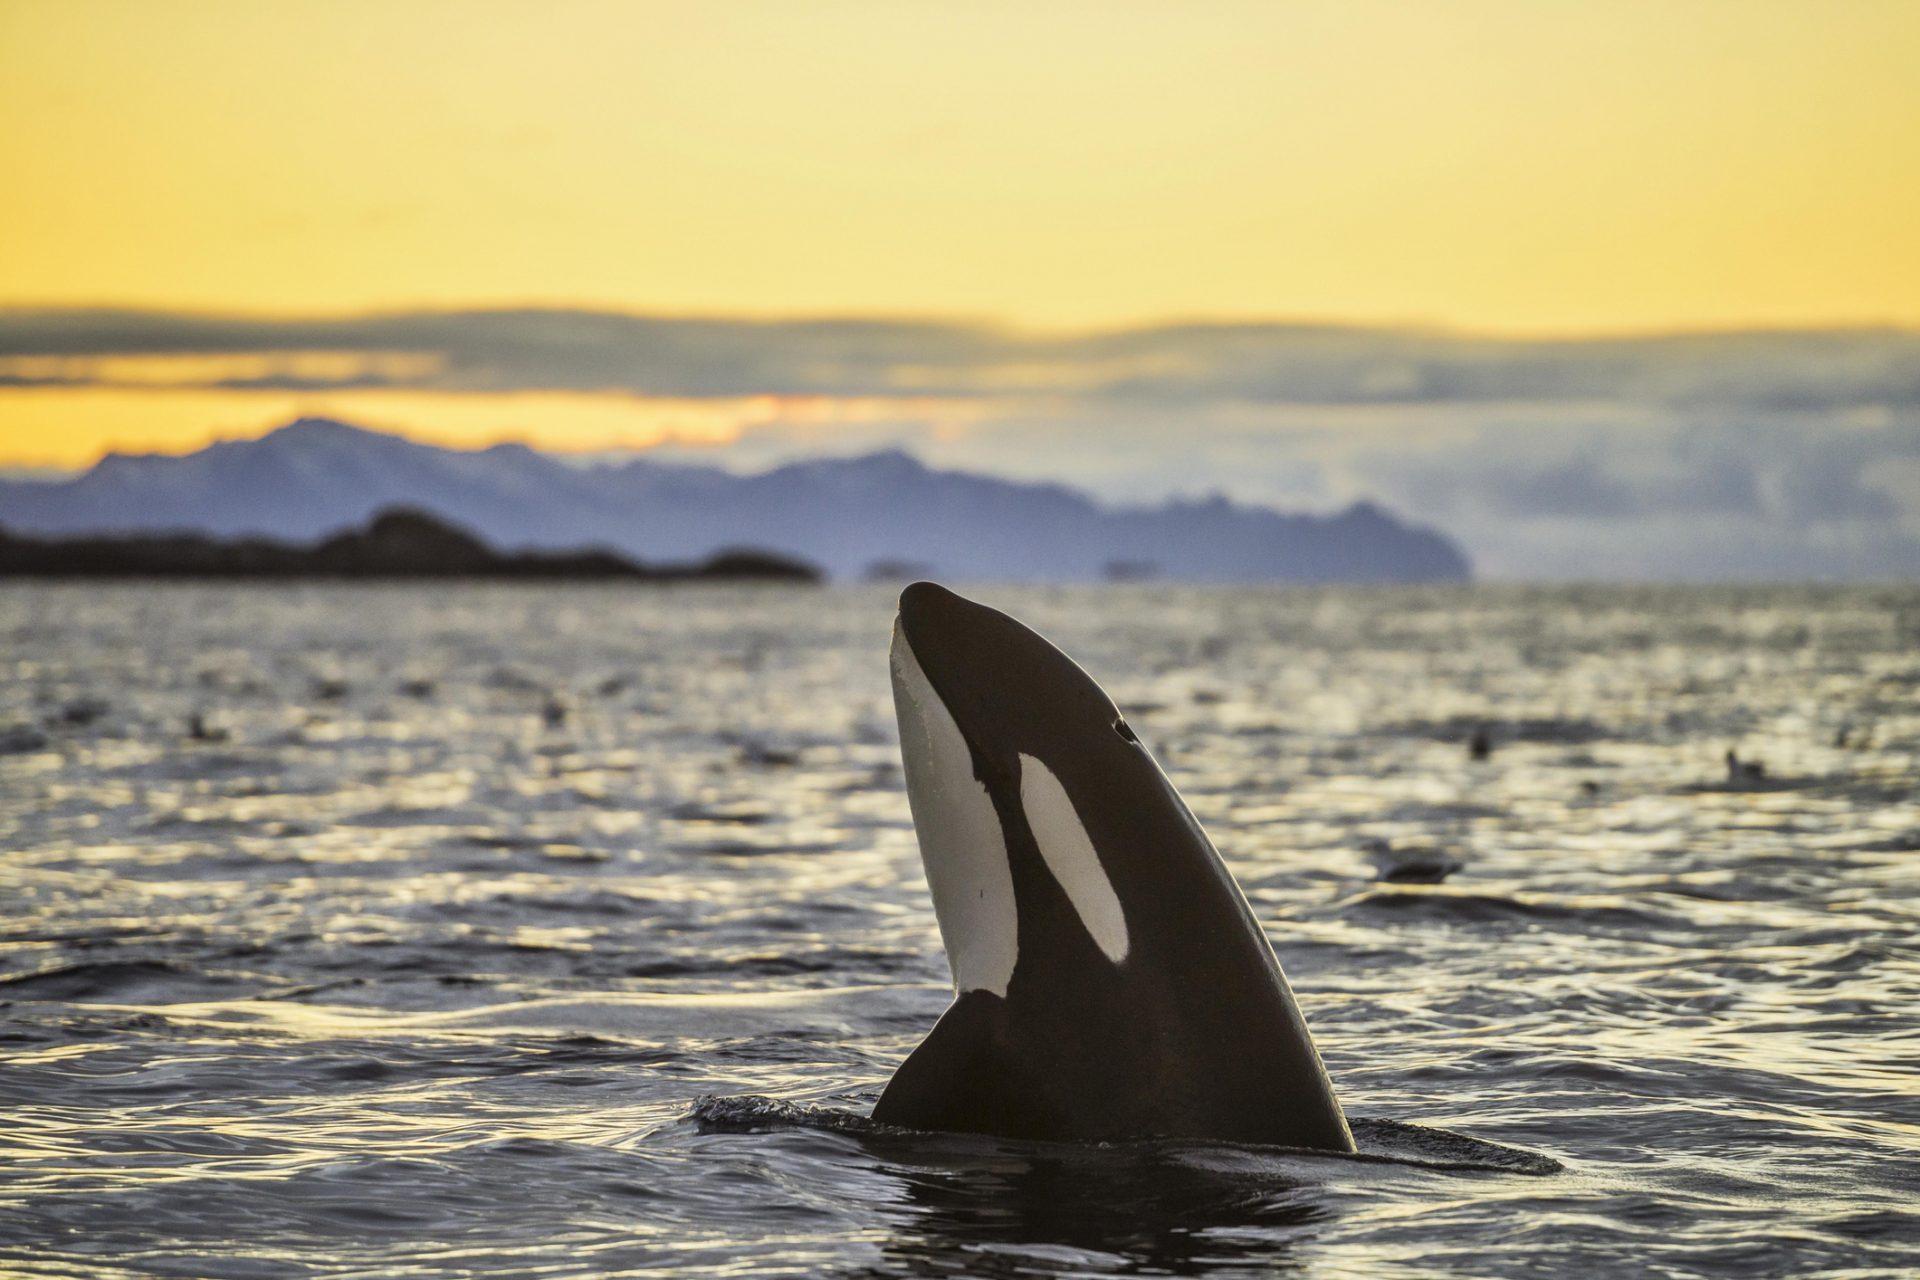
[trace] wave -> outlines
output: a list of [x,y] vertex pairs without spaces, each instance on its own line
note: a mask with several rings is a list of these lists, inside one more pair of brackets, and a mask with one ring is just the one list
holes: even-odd
[[1543,1176],[1560,1172],[1564,1167],[1551,1157],[1430,1126],[1377,1118],[1348,1118],[1359,1151],[1350,1155],[1302,1148],[1164,1138],[1108,1142],[1069,1143],[1016,1141],[986,1136],[934,1133],[881,1123],[848,1109],[792,1102],[761,1095],[706,1095],[696,1100],[686,1117],[703,1133],[749,1134],[791,1129],[818,1130],[886,1141],[956,1142],[987,1148],[1029,1147],[1043,1149],[1064,1147],[1121,1153],[1213,1150],[1335,1162],[1401,1165],[1446,1172],[1485,1172]]
[[1426,888],[1385,888],[1366,891],[1347,900],[1340,908],[1344,914],[1389,915],[1395,918],[1466,924],[1508,924],[1521,925],[1562,924],[1636,931],[1679,927],[1677,920],[1643,906],[1626,905],[1624,899],[1595,897],[1551,899]]
[[123,1003],[164,1003],[194,999],[232,998],[235,986],[252,985],[235,976],[193,971],[160,960],[80,962],[0,979],[0,1000],[28,1000],[58,1002],[109,1001]]

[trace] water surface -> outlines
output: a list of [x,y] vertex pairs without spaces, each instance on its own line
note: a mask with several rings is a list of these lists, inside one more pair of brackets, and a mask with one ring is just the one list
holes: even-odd
[[[1057,1146],[874,1132],[858,1119],[949,997],[897,762],[885,657],[892,601],[882,589],[7,586],[0,611],[0,1270],[42,1276],[895,1275],[1735,1276],[1908,1274],[1920,1261],[1920,593],[1911,589],[1197,590],[1154,587],[984,592],[1061,642],[1116,695],[1211,831],[1270,933],[1365,1147],[1425,1149],[1406,1121],[1549,1158],[1560,1170],[1338,1158],[1187,1143]],[[1766,772],[1729,780],[1728,749]]]

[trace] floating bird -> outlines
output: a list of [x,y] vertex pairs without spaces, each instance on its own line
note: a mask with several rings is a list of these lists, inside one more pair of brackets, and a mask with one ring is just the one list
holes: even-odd
[[193,741],[208,742],[222,742],[227,740],[230,735],[228,730],[211,724],[203,712],[196,710],[190,715],[188,725],[188,735]]

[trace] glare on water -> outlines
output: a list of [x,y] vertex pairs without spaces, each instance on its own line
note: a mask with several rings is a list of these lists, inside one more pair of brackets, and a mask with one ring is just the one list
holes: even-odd
[[[1553,1175],[1166,1143],[1062,1148],[879,1133],[851,1123],[946,1003],[946,974],[898,769],[886,660],[892,600],[882,589],[27,586],[0,592],[0,1264],[23,1274],[334,1275],[1265,1274],[1290,1268],[1324,1276],[1897,1274],[1920,1264],[1920,593],[1896,588],[1240,590],[1137,586],[981,592],[1052,636],[1108,687],[1216,839],[1273,939],[1351,1116],[1431,1125],[1558,1159]],[[697,1110],[698,1098],[751,1093],[797,1106]]]

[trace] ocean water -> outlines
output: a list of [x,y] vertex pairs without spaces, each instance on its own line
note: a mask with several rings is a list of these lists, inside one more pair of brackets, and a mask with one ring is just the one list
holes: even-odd
[[[1271,936],[1370,1159],[1177,1142],[1058,1146],[882,1131],[862,1119],[889,1073],[945,1007],[947,977],[898,767],[885,658],[893,603],[887,590],[482,586],[5,587],[0,613],[0,1272],[38,1276],[1668,1276],[1894,1276],[1920,1272],[1920,599],[1914,588],[1205,590],[1151,586],[979,592],[1057,639],[1115,694],[1211,831]],[[1727,750],[1766,772],[1730,779]]]

